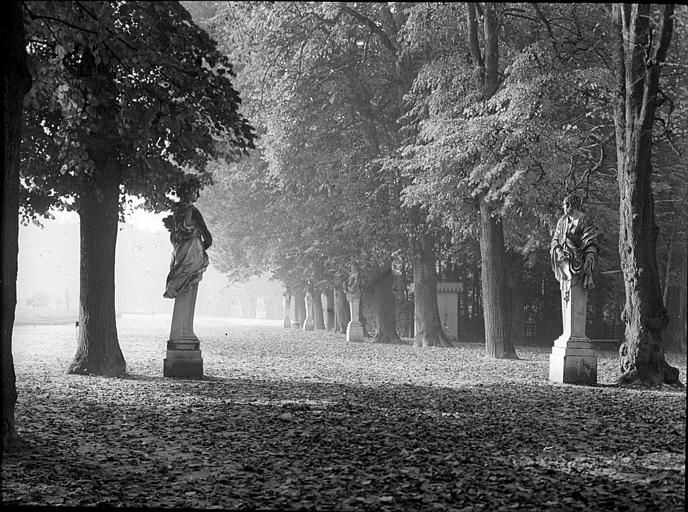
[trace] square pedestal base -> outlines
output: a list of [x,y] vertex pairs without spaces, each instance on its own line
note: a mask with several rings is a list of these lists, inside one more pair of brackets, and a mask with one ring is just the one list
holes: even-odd
[[362,324],[359,322],[350,321],[347,326],[346,337],[346,341],[353,341],[357,342],[364,341],[363,331]]
[[168,350],[166,352],[166,358],[164,359],[163,372],[164,377],[182,378],[199,379],[203,379],[203,361],[200,350]]
[[596,352],[592,344],[589,339],[585,338],[577,339],[571,338],[568,340],[556,340],[550,356],[550,373],[549,377],[552,382],[561,383],[587,385],[593,386],[597,384],[597,361]]

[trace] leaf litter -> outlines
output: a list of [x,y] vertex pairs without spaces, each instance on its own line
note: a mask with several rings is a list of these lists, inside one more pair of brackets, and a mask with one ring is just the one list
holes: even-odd
[[[241,509],[343,510],[663,510],[685,509],[685,391],[619,389],[612,385],[617,375],[617,354],[599,352],[597,387],[559,385],[548,382],[549,348],[516,347],[520,360],[495,361],[484,358],[482,345],[465,343],[450,349],[346,342],[342,335],[322,331],[308,332],[271,327],[213,324],[195,329],[201,335],[205,377],[201,381],[162,378],[162,366],[167,332],[164,326],[119,325],[120,343],[130,372],[122,379],[64,374],[76,348],[74,329],[64,326],[23,326],[15,328],[14,355],[19,397],[16,409],[17,430],[29,446],[21,452],[5,454],[2,465],[2,504],[87,506],[99,505]],[[685,383],[687,358],[669,353],[669,362],[678,367]]]

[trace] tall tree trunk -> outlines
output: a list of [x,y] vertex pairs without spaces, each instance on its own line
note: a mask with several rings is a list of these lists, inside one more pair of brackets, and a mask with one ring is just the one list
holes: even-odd
[[509,333],[511,305],[506,277],[506,257],[502,222],[496,217],[491,215],[491,209],[482,196],[480,202],[481,233],[480,242],[482,271],[481,276],[485,333],[486,356],[490,358],[503,359],[513,359],[517,358]]
[[292,323],[295,327],[302,328],[306,317],[305,296],[305,292],[302,286],[295,286],[292,291],[292,301],[293,307]]
[[2,137],[2,214],[1,225],[2,257],[2,316],[1,320],[2,342],[2,451],[9,451],[20,447],[21,443],[16,433],[14,412],[17,398],[15,375],[12,353],[12,334],[15,315],[18,248],[18,202],[22,113],[23,98],[31,86],[31,78],[26,64],[25,37],[22,8],[22,4],[18,2],[3,2],[1,27],[2,35],[2,52],[5,62],[3,70],[2,109],[3,124]]
[[313,314],[314,330],[324,330],[325,328],[322,299],[320,290],[316,289],[313,292],[311,297],[312,301]]
[[334,298],[335,327],[334,331],[338,333],[346,333],[347,326],[350,320],[350,306],[345,293],[341,282],[336,281],[333,288]]
[[379,268],[375,274],[370,286],[373,292],[372,295],[374,306],[375,318],[377,326],[377,332],[373,341],[377,343],[388,343],[397,344],[402,342],[397,332],[394,311],[393,280],[391,264],[388,263]]
[[435,264],[435,256],[432,239],[425,235],[419,235],[412,243],[412,254],[414,289],[414,325],[415,329],[414,346],[428,346],[451,347],[450,342],[443,330],[440,318],[437,296],[437,280]]
[[[486,356],[493,358],[517,358],[509,335],[511,305],[506,281],[505,266],[506,261],[503,230],[501,220],[493,216],[492,207],[486,202],[485,191],[479,195],[479,204],[481,224],[481,236],[480,243],[482,272],[481,277],[484,316]],[[499,53],[498,48],[498,21],[495,3],[485,3],[483,12],[484,56],[480,51],[478,33],[479,18],[476,5],[469,2],[467,11],[468,37],[469,49],[474,69],[474,80],[477,87],[483,89],[483,100],[488,100],[496,93],[498,86]]]
[[655,115],[661,65],[666,57],[673,30],[673,5],[659,6],[659,23],[656,27],[652,17],[652,7],[648,4],[614,4],[614,22],[618,40],[617,81],[618,91],[615,106],[615,119],[620,210],[619,251],[624,279],[626,299],[622,317],[625,324],[625,341],[620,348],[620,385],[632,385],[659,386],[663,384],[680,385],[679,370],[666,363],[661,333],[668,324],[668,314],[662,300],[662,293],[656,258],[656,245],[658,229],[655,222],[653,193],[651,188],[652,164],[652,131]]
[[329,332],[335,329],[335,312],[334,293],[334,289],[329,286],[325,289],[326,303],[326,310],[324,315],[325,327]]
[[111,152],[103,148],[90,147],[88,152],[95,164],[95,171],[82,188],[79,207],[80,225],[80,301],[78,343],[76,355],[67,372],[73,374],[92,374],[108,376],[120,376],[126,372],[126,364],[118,342],[115,306],[115,252],[118,226],[119,190],[120,179],[119,164]]

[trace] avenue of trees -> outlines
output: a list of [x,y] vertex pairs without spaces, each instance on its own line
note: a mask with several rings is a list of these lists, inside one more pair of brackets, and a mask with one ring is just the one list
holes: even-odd
[[[620,364],[624,382],[674,383],[677,374],[665,366],[663,346],[685,351],[685,267],[686,251],[685,210],[686,89],[680,84],[686,68],[684,37],[687,10],[666,5],[614,7],[602,4],[286,3],[184,3],[236,65],[245,111],[260,135],[255,156],[236,165],[200,201],[218,240],[214,263],[238,277],[268,269],[301,301],[306,287],[336,299],[353,268],[362,276],[365,330],[378,342],[397,342],[402,332],[420,346],[449,346],[437,312],[435,285],[438,279],[463,281],[460,309],[483,324],[460,342],[484,336],[487,357],[515,358],[514,344],[522,343],[525,324],[536,326],[536,338],[551,340],[560,328],[559,293],[549,267],[549,239],[565,193],[579,193],[604,233],[598,289],[590,298],[591,338],[610,338],[626,336]],[[407,329],[408,303],[413,304],[413,332]],[[661,338],[669,324],[669,346]],[[667,325],[667,307],[673,311],[673,320]]]
[[346,296],[354,274],[361,287],[364,331],[379,343],[396,343],[411,336],[417,346],[451,346],[437,310],[437,280],[462,282],[461,319],[471,330],[459,330],[459,342],[484,338],[487,358],[517,358],[514,346],[523,343],[527,324],[534,327],[536,337],[550,341],[560,333],[559,291],[549,266],[549,241],[564,195],[573,191],[585,199],[584,209],[595,218],[603,233],[598,288],[589,300],[592,338],[608,338],[606,326],[626,328],[620,354],[620,384],[679,384],[677,370],[665,363],[664,349],[685,350],[688,219],[686,161],[688,125],[686,7],[670,5],[547,3],[80,2],[29,1],[3,4],[3,119],[2,313],[3,446],[13,443],[16,393],[11,347],[16,290],[18,222],[49,216],[51,207],[77,211],[81,228],[81,268],[78,350],[68,372],[122,376],[127,367],[118,343],[114,304],[114,259],[118,218],[137,197],[149,211],[168,210],[177,189],[193,176],[206,186],[199,205],[213,234],[212,262],[238,280],[265,271],[284,284],[298,308],[322,313],[321,292],[327,299],[327,314],[314,316],[315,327],[345,330],[349,312]]

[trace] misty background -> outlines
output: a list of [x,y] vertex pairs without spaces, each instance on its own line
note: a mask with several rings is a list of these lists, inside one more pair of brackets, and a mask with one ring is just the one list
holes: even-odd
[[[43,228],[35,225],[20,225],[18,267],[16,324],[69,323],[78,321],[79,293],[79,219],[77,212],[56,211],[54,220],[42,220]],[[172,250],[168,231],[163,227],[162,219],[166,214],[155,214],[141,210],[136,210],[127,216],[125,223],[120,223],[116,248],[116,315],[152,315],[171,318],[174,301],[163,297]],[[220,317],[254,319],[281,319],[283,315],[282,304],[283,286],[265,276],[255,277],[244,283],[231,283],[226,276],[213,267],[212,246],[209,252],[210,264],[200,283],[196,308],[196,317]]]

